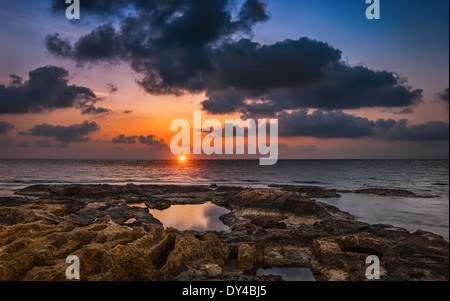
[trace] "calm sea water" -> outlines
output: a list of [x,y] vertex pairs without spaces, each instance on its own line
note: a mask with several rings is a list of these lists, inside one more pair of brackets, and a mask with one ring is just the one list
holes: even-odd
[[34,184],[44,183],[53,184],[63,183],[104,184],[203,184],[236,185],[250,187],[265,187],[269,184],[316,185],[331,188],[351,190],[374,187],[379,188],[387,188],[406,189],[422,195],[434,195],[438,197],[430,199],[403,198],[345,194],[339,199],[320,200],[334,205],[357,216],[360,220],[372,223],[387,223],[414,231],[418,229],[428,230],[443,235],[448,241],[449,233],[449,160],[333,160],[281,161],[275,166],[259,166],[258,161],[190,161],[182,163],[177,161],[88,160],[0,160],[0,196],[12,196],[13,190]]

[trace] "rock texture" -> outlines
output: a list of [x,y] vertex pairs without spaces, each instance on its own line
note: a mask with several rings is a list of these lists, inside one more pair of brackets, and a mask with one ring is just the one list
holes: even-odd
[[[376,254],[381,260],[381,280],[449,280],[449,244],[441,236],[421,231],[414,233],[388,225],[371,225],[356,221],[353,216],[334,207],[311,200],[305,194],[314,192],[283,187],[273,187],[269,189],[246,189],[237,187],[171,186],[45,185],[36,185],[16,192],[23,197],[0,198],[0,280],[66,280],[65,273],[67,266],[65,259],[70,255],[79,256],[81,280],[101,281],[177,280],[241,280],[280,281],[281,277],[275,275],[256,277],[256,271],[260,268],[285,267],[309,267],[317,280],[365,281],[366,257]],[[220,217],[230,230],[219,232],[198,232],[167,229],[149,213],[148,209],[164,209],[176,204],[200,204],[210,202],[229,209],[230,213]],[[133,204],[145,204],[147,208],[134,207]]]

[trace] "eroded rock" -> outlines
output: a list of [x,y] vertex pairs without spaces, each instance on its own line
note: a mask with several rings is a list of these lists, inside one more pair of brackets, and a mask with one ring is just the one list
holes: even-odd
[[[254,189],[230,187],[130,185],[122,186],[94,185],[37,185],[21,190],[17,194],[37,197],[41,199],[13,198],[0,198],[0,280],[65,280],[66,258],[70,255],[80,256],[81,280],[123,280],[127,281],[146,280],[283,280],[278,275],[256,277],[256,270],[260,268],[285,267],[304,267],[312,270],[317,280],[365,280],[366,259],[370,254],[381,258],[381,280],[448,280],[449,244],[440,236],[422,230],[412,234],[405,230],[388,225],[371,225],[356,221],[353,216],[335,207],[308,199],[304,191],[288,188]],[[229,230],[220,232],[200,232],[166,229],[149,213],[148,208],[161,208],[185,204],[201,204],[211,202],[232,211],[228,214],[221,216],[221,220],[229,226]],[[145,203],[147,208],[128,206],[137,203]]]

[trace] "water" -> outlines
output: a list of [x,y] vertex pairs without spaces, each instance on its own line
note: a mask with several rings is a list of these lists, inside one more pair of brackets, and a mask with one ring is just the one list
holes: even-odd
[[313,274],[310,269],[304,268],[273,268],[269,269],[259,269],[257,272],[256,276],[270,275],[270,274],[274,275],[278,275],[282,276],[284,281],[315,281]]
[[316,199],[319,201],[324,202],[337,207],[352,214],[360,220],[372,224],[389,224],[406,229],[412,232],[419,230],[425,230],[442,235],[447,241],[449,238],[449,213],[448,198],[443,197],[428,199],[407,198],[399,197],[383,197],[372,195],[350,194],[343,194],[341,198],[337,199]]
[[222,215],[230,212],[230,211],[209,202],[201,205],[174,205],[165,210],[149,210],[152,215],[157,219],[162,222],[163,226],[167,228],[169,227],[177,229],[182,231],[186,230],[201,231],[224,231],[229,228],[218,218]]
[[423,195],[435,195],[439,197],[429,199],[416,199],[346,194],[340,199],[323,200],[355,215],[363,221],[374,223],[387,223],[406,228],[411,231],[419,229],[431,231],[443,235],[448,241],[449,233],[449,160],[334,160],[280,161],[276,166],[259,166],[258,161],[144,161],[122,160],[0,160],[0,196],[9,196],[13,194],[12,190],[40,183],[52,184],[71,183],[94,184],[179,184],[183,185],[196,184],[238,185],[248,187],[265,187],[269,184],[316,185],[331,188],[351,190],[375,187],[380,188],[405,189]]

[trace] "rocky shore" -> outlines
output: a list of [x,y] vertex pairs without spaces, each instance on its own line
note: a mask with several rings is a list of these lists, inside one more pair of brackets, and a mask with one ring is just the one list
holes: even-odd
[[[315,190],[311,188],[272,187],[268,189],[256,189],[233,187],[128,185],[124,186],[94,185],[35,185],[16,192],[20,197],[0,198],[0,280],[65,280],[66,259],[70,254],[80,257],[81,280],[131,281],[142,280],[282,280],[279,276],[256,276],[256,271],[261,268],[284,267],[302,267],[310,269],[317,280],[365,281],[366,259],[370,255],[377,255],[381,260],[381,281],[449,280],[449,244],[442,236],[420,230],[415,233],[388,225],[371,225],[357,221],[353,216],[332,206],[311,200],[320,197],[336,197],[339,191]],[[174,205],[202,204],[207,202],[226,208],[231,212],[219,217],[230,229],[220,232],[199,232],[164,229],[162,223],[151,215],[148,209],[166,209]],[[389,191],[362,191],[358,193],[388,193]],[[131,206],[135,204],[145,204],[146,208]]]

